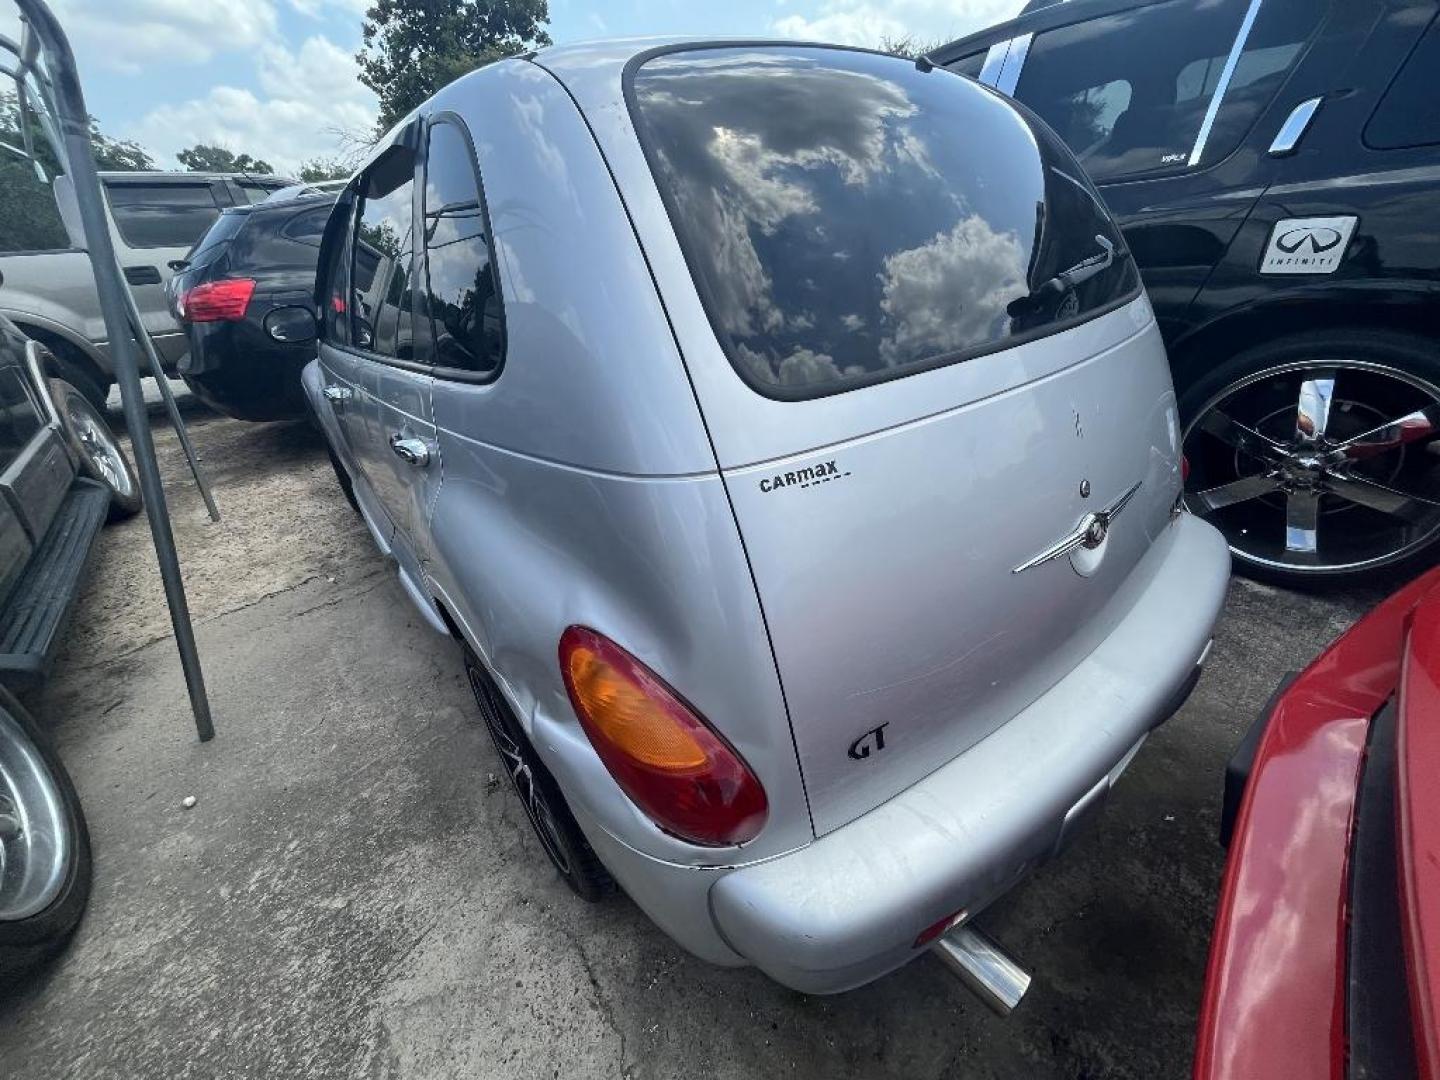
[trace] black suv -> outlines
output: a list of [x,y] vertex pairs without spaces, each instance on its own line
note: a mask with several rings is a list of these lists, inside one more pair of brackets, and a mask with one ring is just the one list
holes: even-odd
[[174,261],[169,296],[172,311],[186,329],[190,353],[179,363],[179,373],[196,396],[220,413],[243,420],[262,421],[298,418],[308,415],[300,380],[301,369],[316,355],[313,331],[298,337],[291,332],[297,312],[305,326],[313,328],[313,295],[320,240],[338,193],[297,187],[298,195],[280,192],[260,204],[225,210],[183,260]]
[[1076,0],[1031,6],[1018,19],[937,49],[930,59],[1012,95],[1049,122],[1084,163],[1125,231],[1170,350],[1189,470],[1188,505],[1223,530],[1240,565],[1253,573],[1292,582],[1349,576],[1434,554],[1440,535],[1440,110],[1440,25],[1436,0],[1166,0]]

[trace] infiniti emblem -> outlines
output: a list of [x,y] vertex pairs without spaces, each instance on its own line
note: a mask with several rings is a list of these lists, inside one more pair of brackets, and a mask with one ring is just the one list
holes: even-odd
[[[1137,482],[1108,506],[1098,511],[1085,514],[1073,531],[1042,552],[1013,569],[1012,573],[1017,574],[1071,554],[1079,549],[1094,550],[1100,547],[1106,539],[1111,526],[1139,490],[1141,483]],[[1085,491],[1086,485],[1082,483],[1082,495]]]
[[1079,490],[1081,498],[1089,498],[1091,491],[1091,485],[1089,479],[1083,479],[1080,483]]
[[1307,240],[1312,253],[1319,254],[1336,247],[1342,240],[1342,234],[1334,228],[1310,226],[1290,230],[1276,238],[1275,245],[1281,251],[1287,254],[1295,253]]

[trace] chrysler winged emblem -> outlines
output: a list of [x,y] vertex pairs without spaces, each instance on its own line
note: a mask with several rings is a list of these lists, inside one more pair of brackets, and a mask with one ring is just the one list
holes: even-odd
[[1096,549],[1103,543],[1114,520],[1119,516],[1141,487],[1141,482],[1137,482],[1107,506],[1084,516],[1073,531],[1048,548],[1013,569],[1012,573],[1018,574],[1049,562],[1069,555],[1078,549]]

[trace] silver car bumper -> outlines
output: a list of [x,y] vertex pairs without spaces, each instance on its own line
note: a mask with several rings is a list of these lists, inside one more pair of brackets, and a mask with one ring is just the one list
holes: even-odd
[[920,954],[914,945],[919,932],[960,909],[975,913],[1056,852],[1093,810],[1150,730],[1164,719],[1204,655],[1225,594],[1230,562],[1226,546],[1215,529],[1186,515],[1167,528],[1116,599],[1131,605],[1124,619],[1093,653],[1041,698],[992,735],[877,809],[790,855],[732,870],[709,887],[710,914],[726,945],[785,986],[807,993],[836,993],[876,979]]

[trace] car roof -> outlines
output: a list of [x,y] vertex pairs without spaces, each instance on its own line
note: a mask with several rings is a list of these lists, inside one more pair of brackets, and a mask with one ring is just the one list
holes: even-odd
[[190,184],[218,179],[229,179],[253,181],[270,184],[288,185],[296,182],[282,176],[241,172],[189,172],[153,170],[102,170],[97,174],[104,182],[123,182],[174,184]]
[[1156,3],[1162,0],[1055,0],[1042,7],[1030,7],[1011,20],[995,24],[932,50],[929,56],[935,63],[947,64],[995,41],[1002,41],[1023,33],[1035,33]]

